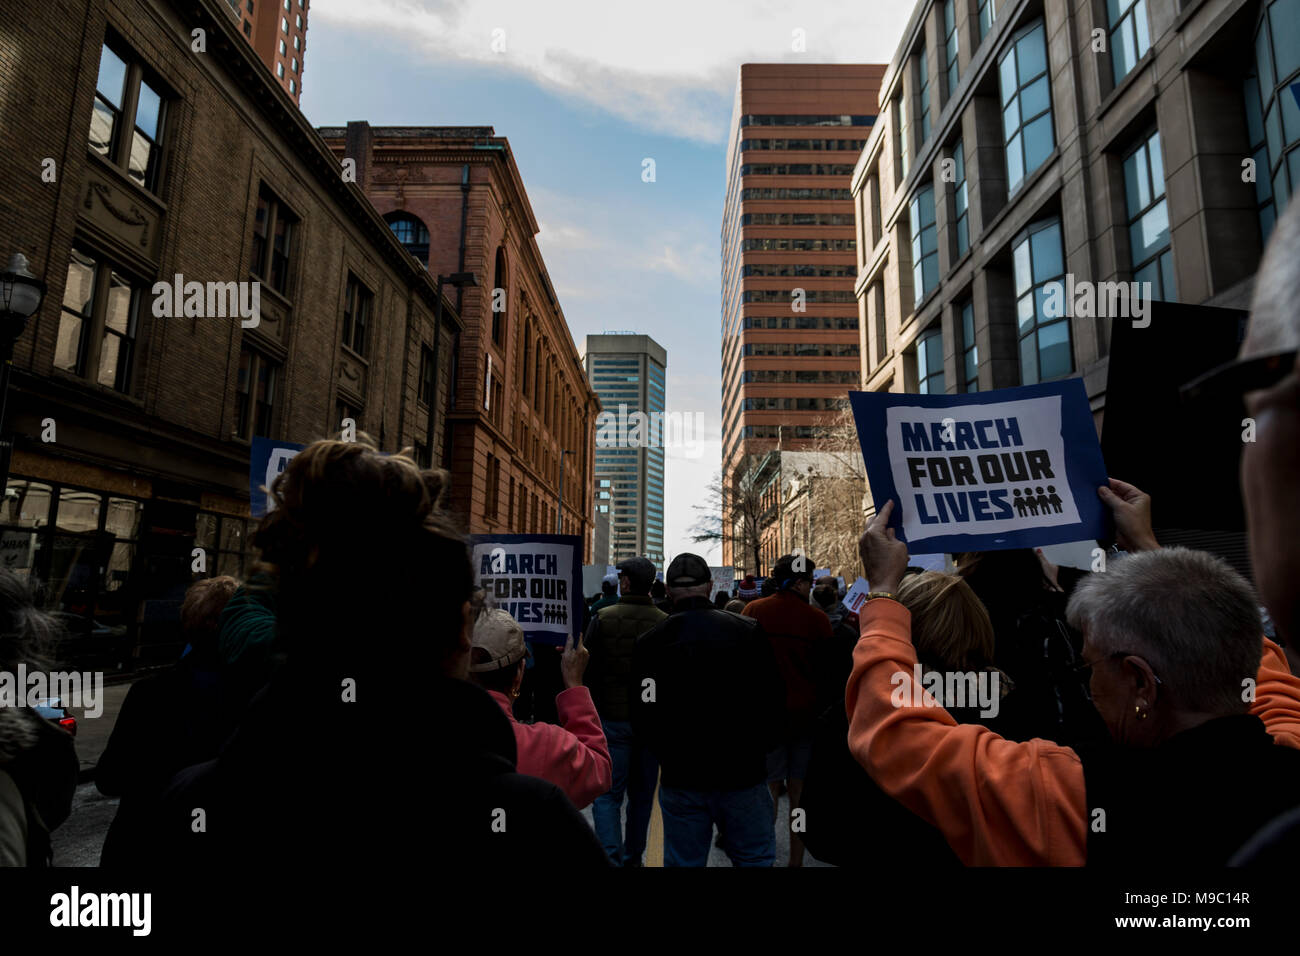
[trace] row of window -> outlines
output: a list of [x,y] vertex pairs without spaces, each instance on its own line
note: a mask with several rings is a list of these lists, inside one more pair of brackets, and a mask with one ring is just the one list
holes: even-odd
[[755,343],[742,345],[742,356],[810,356],[833,357],[855,357],[859,355],[859,344],[823,343],[811,342],[813,343]]
[[740,127],[755,126],[869,126],[874,123],[875,115],[819,115],[797,114],[765,115],[745,114],[740,121]]
[[855,139],[742,139],[740,146],[741,151],[750,150],[797,151],[844,151],[859,153],[865,146],[867,140]]
[[858,318],[797,315],[761,317],[763,316],[743,317],[742,322],[742,329],[798,329],[802,330],[821,329],[856,330],[858,326]]
[[742,278],[755,276],[772,277],[854,277],[858,274],[855,267],[847,265],[795,265],[773,264],[750,264],[742,267],[740,274]]
[[741,384],[783,384],[787,383],[808,384],[849,384],[860,383],[860,373],[855,371],[813,370],[785,370],[746,370],[741,373]]
[[[803,290],[803,301],[810,303],[856,303],[856,298],[851,290]],[[756,303],[792,302],[794,298],[793,290],[748,290],[741,294],[740,303]]]
[[747,188],[741,190],[740,201],[761,200],[846,200],[851,199],[851,191],[846,189],[800,188]]
[[745,164],[740,167],[740,175],[829,175],[844,176],[851,175],[855,164],[815,164],[803,163],[801,164]]
[[759,225],[796,226],[855,226],[855,217],[849,213],[744,213],[740,218],[740,226]]
[[740,251],[813,251],[844,252],[856,250],[856,239],[785,238],[748,238],[741,241]]
[[848,398],[786,398],[764,397],[747,397],[742,400],[742,411],[780,411],[784,410],[815,411],[841,410],[848,407]]

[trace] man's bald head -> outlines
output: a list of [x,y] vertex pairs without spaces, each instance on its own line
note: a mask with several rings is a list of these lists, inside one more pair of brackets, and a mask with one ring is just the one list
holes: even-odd
[[1257,274],[1247,335],[1241,349],[1241,357],[1249,357],[1300,347],[1300,202],[1292,202],[1275,226]]

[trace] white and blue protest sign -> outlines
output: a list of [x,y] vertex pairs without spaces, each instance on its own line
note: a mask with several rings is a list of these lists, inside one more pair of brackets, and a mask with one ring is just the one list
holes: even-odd
[[251,443],[250,460],[250,512],[253,518],[263,517],[268,512],[271,501],[267,492],[275,478],[284,470],[288,463],[306,445],[254,436]]
[[878,508],[891,499],[897,503],[889,524],[912,551],[942,553],[1031,547],[1110,536],[1110,515],[1096,492],[1108,478],[1082,380],[1074,377],[1063,381],[961,395],[930,395],[878,392],[849,392],[872,494]]
[[580,635],[583,627],[585,605],[582,588],[582,542],[579,536],[543,534],[475,534],[470,536],[471,556],[476,582],[485,592],[488,604],[506,611],[520,624],[528,640],[563,646],[569,635]]

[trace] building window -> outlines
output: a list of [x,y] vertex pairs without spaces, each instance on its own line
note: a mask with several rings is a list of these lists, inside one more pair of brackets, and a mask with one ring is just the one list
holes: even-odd
[[995,0],[978,0],[978,20],[979,38],[981,42],[991,30],[993,26],[995,18]]
[[500,459],[489,453],[487,463],[484,514],[485,518],[496,518],[498,511],[498,501],[500,485]]
[[297,14],[295,17],[295,24],[297,29],[301,30],[303,23],[301,15]]
[[944,0],[943,9],[943,28],[945,32],[945,60],[947,72],[947,94],[950,98],[956,89],[959,79],[958,50],[959,42],[955,22],[955,0]]
[[957,311],[960,319],[962,352],[960,369],[963,380],[963,390],[968,393],[979,391],[978,380],[978,353],[975,335],[973,301],[967,300],[960,304]]
[[434,396],[434,371],[435,367],[433,351],[429,346],[421,346],[421,353],[419,379],[419,401],[427,406],[432,407]]
[[293,46],[296,51],[301,50],[301,38],[295,35],[293,38]]
[[1022,384],[1032,384],[1068,374],[1073,369],[1069,324],[1065,308],[1048,310],[1047,306],[1049,293],[1062,303],[1064,267],[1059,219],[1053,218],[1030,226],[1013,244],[1014,281],[1017,300],[1019,350]]
[[288,22],[287,18],[282,17],[282,32],[288,35]]
[[897,147],[897,153],[899,174],[895,184],[896,189],[906,178],[908,171],[910,147],[909,138],[909,125],[906,96],[900,96],[895,101],[895,112],[897,119],[896,128],[898,132]]
[[277,62],[276,67],[276,72],[278,78],[283,78],[285,74],[283,63]]
[[250,535],[247,528],[248,522],[245,518],[200,511],[196,516],[194,545],[206,551],[207,576],[229,575],[239,579],[243,578],[246,565],[251,569],[252,556],[249,552]]
[[131,389],[134,349],[142,289],[108,263],[75,246],[71,251],[56,343],[54,366],[127,394]]
[[[99,71],[88,136],[90,149],[124,170],[137,185],[152,191],[157,186],[160,149],[165,121],[165,101],[148,79],[142,65],[119,56],[105,43],[101,49]],[[130,116],[124,112],[126,103],[136,103]]]
[[297,88],[295,80],[291,79],[289,81],[289,90],[291,94],[296,94]]
[[930,132],[930,112],[929,79],[927,53],[925,46],[922,46],[917,55],[917,68],[919,72],[918,106],[919,112],[919,132],[918,145],[927,142]]
[[1114,82],[1117,86],[1131,71],[1150,47],[1149,27],[1145,0],[1106,0],[1109,29],[1109,42]]
[[1051,153],[1055,145],[1052,118],[1043,22],[1039,20],[1020,31],[999,62],[999,69],[1004,139],[1008,178],[1008,194],[1014,194],[1026,177],[1037,169]]
[[295,56],[291,60],[291,71],[298,74],[298,62]]
[[287,54],[287,46],[284,40],[280,38],[279,43],[279,52],[282,56]]
[[345,295],[343,319],[343,344],[361,357],[367,357],[368,335],[373,305],[373,294],[360,281],[355,275],[349,274]]
[[427,270],[429,260],[429,233],[422,221],[408,214],[391,214],[386,219],[392,232],[409,253]]
[[251,21],[245,20],[243,24],[243,29],[246,35],[251,38]]
[[914,304],[918,304],[938,285],[937,233],[933,185],[927,185],[917,190],[909,205],[909,217],[912,251],[914,290]]
[[247,0],[246,5],[247,10],[250,14],[254,12],[254,0]]
[[1300,0],[1273,0],[1262,13],[1256,26],[1254,72],[1247,80],[1247,116],[1252,145],[1256,144],[1256,191],[1260,209],[1261,230],[1266,239],[1275,219],[1286,207],[1289,199],[1300,185],[1300,106],[1294,92],[1294,84],[1300,82]]
[[962,141],[958,141],[953,148],[952,157],[954,161],[954,177],[953,191],[955,235],[958,259],[969,250],[968,195],[968,189],[964,165],[964,150]]
[[927,332],[917,339],[916,356],[918,392],[922,394],[941,394],[945,392],[942,333],[940,327]]
[[249,441],[255,436],[275,438],[274,417],[280,366],[259,352],[244,347],[241,351],[236,393],[236,437]]
[[360,407],[351,404],[343,399],[338,399],[335,406],[335,414],[336,430],[342,430],[344,420],[350,419],[354,422],[357,430],[362,430],[362,412]]
[[1124,159],[1123,166],[1130,247],[1134,282],[1150,282],[1153,298],[1176,302],[1176,289],[1174,281],[1160,137],[1157,130]]
[[[492,298],[492,342],[503,349],[505,345],[506,313],[506,305],[508,301],[507,274],[504,248],[498,248],[495,258]],[[502,290],[501,295],[501,310],[496,309],[498,289]]]
[[260,190],[254,228],[250,272],[281,294],[285,294],[288,286],[291,247],[294,229],[298,220],[280,201],[276,196],[264,186]]

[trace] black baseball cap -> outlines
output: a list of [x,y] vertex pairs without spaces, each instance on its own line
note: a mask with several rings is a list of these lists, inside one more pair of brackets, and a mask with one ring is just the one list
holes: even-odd
[[668,587],[689,587],[712,583],[712,574],[706,561],[700,556],[690,553],[684,553],[676,556],[669,565],[665,577],[665,582]]
[[615,566],[621,575],[626,575],[629,579],[631,586],[639,592],[644,592],[649,589],[656,577],[656,570],[654,564],[645,557],[633,557],[624,560]]

